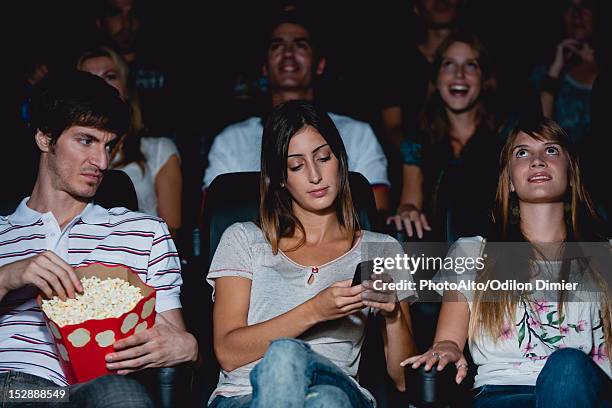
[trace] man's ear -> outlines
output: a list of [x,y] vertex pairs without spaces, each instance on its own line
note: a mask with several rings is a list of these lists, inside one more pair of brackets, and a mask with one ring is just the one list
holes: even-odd
[[317,75],[322,75],[324,72],[326,65],[326,60],[324,57],[320,59],[317,65],[316,72]]
[[263,64],[262,65],[261,71],[263,76],[267,77],[268,75],[268,69],[265,63]]
[[51,138],[38,129],[35,135],[35,140],[38,147],[42,152],[49,152],[51,148]]

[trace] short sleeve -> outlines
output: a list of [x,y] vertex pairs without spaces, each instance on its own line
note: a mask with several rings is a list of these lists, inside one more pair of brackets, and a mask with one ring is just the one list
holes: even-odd
[[400,149],[402,158],[404,164],[417,166],[418,167],[422,167],[423,162],[422,153],[422,144],[411,138],[408,138],[402,142]]
[[435,274],[431,280],[435,286],[434,289],[441,295],[447,290],[456,290],[465,296],[471,309],[474,294],[472,288],[472,284],[476,281],[478,272],[484,264],[483,252],[486,244],[486,240],[479,236],[465,238],[460,238],[452,245],[442,263],[443,267]]
[[242,277],[248,279],[252,279],[253,272],[252,263],[252,256],[247,232],[242,223],[235,223],[226,229],[221,238],[214,255],[206,279],[213,289],[213,301],[214,299],[215,279],[228,276],[235,277]]
[[382,239],[378,239],[374,242],[365,242],[362,247],[362,255],[364,259],[373,261],[373,273],[384,273],[390,276],[394,283],[397,297],[399,301],[403,301],[414,302],[418,300],[416,288],[412,273],[408,270],[402,269],[400,264],[398,264],[396,260],[405,256],[405,252],[403,246],[396,240],[390,236],[381,234]]
[[154,179],[160,170],[173,155],[176,155],[180,161],[180,156],[177,148],[175,144],[172,140],[168,138],[161,137],[154,139],[157,144],[155,151],[154,160],[151,164],[152,173]]
[[388,162],[383,150],[379,142],[370,125],[365,123],[355,121],[353,128],[349,130],[359,135],[359,144],[354,146],[360,150],[356,151],[346,151],[349,157],[349,161],[352,165],[350,170],[361,173],[368,181],[372,185],[380,184],[390,186],[387,171]]
[[156,311],[159,313],[172,309],[181,308],[180,295],[180,290],[182,283],[181,269],[179,257],[175,246],[166,224],[160,220],[157,224],[148,263],[147,284],[155,288],[157,292],[156,305]]

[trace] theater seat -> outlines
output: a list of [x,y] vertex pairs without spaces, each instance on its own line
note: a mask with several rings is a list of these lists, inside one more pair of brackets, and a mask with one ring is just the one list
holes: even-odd
[[94,198],[95,203],[105,208],[120,207],[124,207],[134,211],[138,211],[138,202],[134,186],[131,180],[127,174],[120,170],[108,170],[105,174],[103,179]]
[[[199,276],[184,276],[186,281],[183,299],[186,311],[190,309],[187,319],[188,329],[197,336],[205,366],[197,373],[194,388],[198,386],[202,390],[199,403],[203,407],[217,384],[219,375],[219,366],[213,351],[211,287],[205,282],[205,275],[221,237],[226,228],[236,222],[252,221],[258,218],[259,210],[259,172],[228,173],[217,177],[211,184],[207,192],[203,218],[201,267]],[[379,407],[384,408],[390,406],[389,397],[394,387],[386,372],[382,339],[378,325],[374,319],[370,319],[366,328],[366,335],[359,372],[360,382],[364,387],[368,388],[377,399]],[[371,186],[362,174],[349,172],[349,182],[362,229],[370,229],[377,212]]]

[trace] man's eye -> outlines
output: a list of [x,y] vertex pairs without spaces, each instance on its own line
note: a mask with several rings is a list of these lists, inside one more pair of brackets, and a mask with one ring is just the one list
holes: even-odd
[[269,51],[276,51],[280,48],[281,44],[280,42],[274,42],[269,45]]
[[523,149],[521,149],[517,151],[515,155],[517,158],[526,157],[528,154],[527,150]]
[[92,140],[87,138],[81,138],[79,139],[79,143],[80,143],[84,145],[90,145],[92,142]]
[[104,76],[104,79],[108,81],[113,81],[117,79],[118,78],[116,74],[106,74],[108,75]]

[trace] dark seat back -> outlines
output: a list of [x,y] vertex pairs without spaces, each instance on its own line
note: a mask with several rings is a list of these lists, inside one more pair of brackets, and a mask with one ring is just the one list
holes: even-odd
[[98,189],[94,198],[95,203],[105,208],[124,207],[134,211],[139,211],[137,197],[133,183],[127,174],[120,170],[108,170],[105,174],[101,184]]

